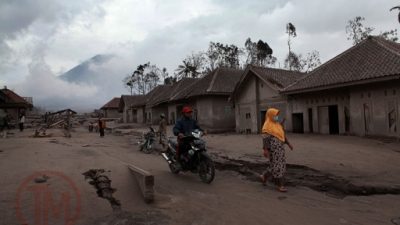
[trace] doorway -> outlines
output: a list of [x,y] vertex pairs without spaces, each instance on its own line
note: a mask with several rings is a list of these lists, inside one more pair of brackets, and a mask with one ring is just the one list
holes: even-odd
[[260,116],[261,120],[261,126],[258,126],[262,128],[263,124],[264,126],[265,121],[266,111],[264,110],[265,111],[261,111],[260,114],[261,118]]
[[293,133],[304,133],[303,115],[303,113],[293,113],[292,116]]
[[313,113],[312,108],[309,108],[308,110],[308,114],[309,132],[312,133],[314,132],[313,125]]
[[336,105],[332,105],[328,107],[329,113],[329,133],[332,134],[339,134],[339,121],[338,106]]

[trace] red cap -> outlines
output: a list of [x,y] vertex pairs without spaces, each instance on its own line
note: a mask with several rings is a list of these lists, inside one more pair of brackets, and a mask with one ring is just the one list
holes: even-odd
[[182,109],[182,113],[188,113],[193,112],[192,108],[188,106],[187,106]]

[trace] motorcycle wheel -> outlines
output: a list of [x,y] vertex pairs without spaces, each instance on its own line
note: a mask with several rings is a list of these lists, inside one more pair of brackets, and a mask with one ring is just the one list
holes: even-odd
[[153,150],[153,145],[146,142],[143,146],[143,150],[142,151],[147,154],[150,154]]
[[214,164],[210,158],[203,158],[199,164],[199,176],[202,182],[209,184],[210,183],[214,180],[215,174],[215,169]]
[[178,170],[172,162],[171,164],[169,164],[170,171],[174,174],[178,174],[180,172],[179,168]]

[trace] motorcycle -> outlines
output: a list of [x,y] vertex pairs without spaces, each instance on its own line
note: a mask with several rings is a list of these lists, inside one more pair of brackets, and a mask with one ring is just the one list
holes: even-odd
[[155,128],[149,127],[150,131],[144,134],[143,136],[144,142],[142,143],[139,142],[140,146],[139,150],[145,152],[143,153],[150,154],[153,150],[154,144],[156,140],[156,133],[154,129]]
[[215,169],[213,161],[207,153],[205,142],[201,137],[203,133],[199,130],[195,130],[188,136],[183,137],[181,140],[184,144],[183,145],[188,147],[188,151],[180,153],[180,159],[176,159],[176,150],[178,146],[177,142],[171,139],[168,140],[168,146],[167,151],[162,153],[163,158],[167,161],[171,172],[177,174],[182,171],[190,171],[193,173],[198,173],[201,181],[208,184],[212,182],[215,176]]

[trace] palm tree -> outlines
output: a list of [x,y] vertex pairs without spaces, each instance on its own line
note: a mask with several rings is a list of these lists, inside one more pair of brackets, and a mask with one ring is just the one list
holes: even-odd
[[198,70],[200,69],[201,64],[197,63],[196,60],[184,59],[186,60],[183,60],[181,65],[179,65],[177,69],[176,69],[178,77],[182,78],[184,77],[188,77],[197,78],[200,73]]
[[190,63],[185,60],[183,60],[181,66],[180,64],[176,70],[179,78],[180,77],[188,77],[188,76],[191,72],[192,68],[190,64]]

